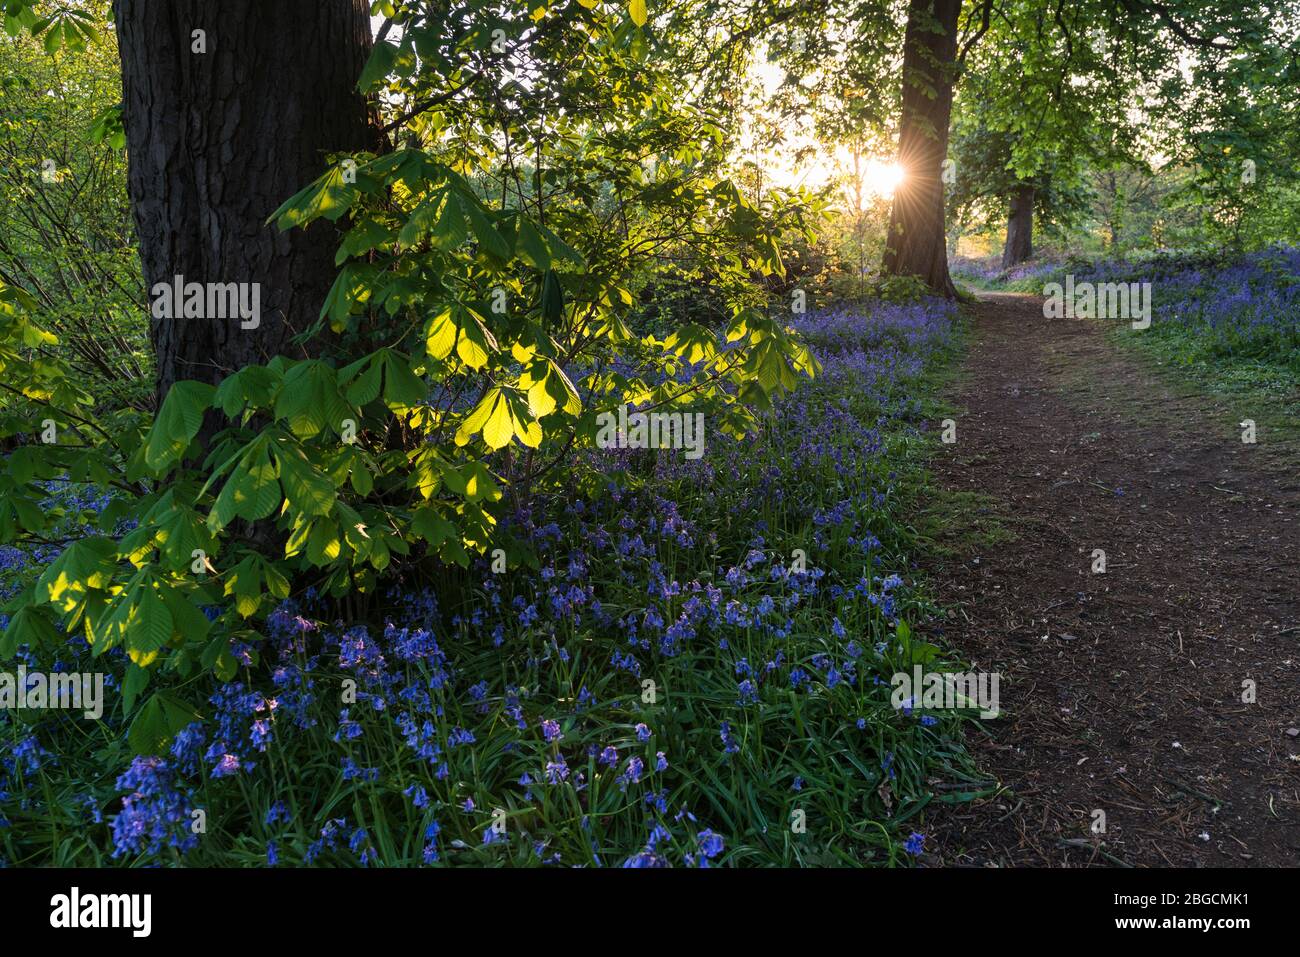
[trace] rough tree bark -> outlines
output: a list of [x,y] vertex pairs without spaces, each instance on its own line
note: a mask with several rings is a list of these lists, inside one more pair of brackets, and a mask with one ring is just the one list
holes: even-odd
[[289,340],[313,321],[335,276],[335,236],[329,223],[284,233],[264,223],[273,209],[325,170],[325,153],[375,149],[380,141],[365,100],[354,87],[372,47],[367,0],[113,0],[123,83],[124,124],[128,142],[128,186],[147,289],[181,274],[187,283],[260,283],[260,325],[242,329],[240,318],[151,318],[151,338],[157,359],[156,392],[159,401],[174,382],[191,378],[213,383],[242,367],[284,353],[303,354]]
[[1034,186],[1027,184],[1018,184],[1011,196],[1006,238],[1002,260],[1002,268],[1006,269],[1026,261],[1032,257],[1033,249],[1032,236],[1035,190]]
[[898,158],[905,176],[895,193],[883,263],[885,274],[919,276],[938,294],[955,299],[956,293],[947,268],[945,214],[942,168],[946,156],[956,68],[956,35],[962,0],[910,0],[904,45],[902,106]]

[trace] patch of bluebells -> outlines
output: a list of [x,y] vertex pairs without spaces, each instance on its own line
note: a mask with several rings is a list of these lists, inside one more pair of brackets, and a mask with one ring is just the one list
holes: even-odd
[[128,792],[122,797],[122,810],[113,818],[111,828],[114,858],[139,855],[156,855],[166,847],[183,854],[191,850],[198,844],[198,836],[191,831],[193,800],[188,793],[177,786],[174,770],[163,758],[138,755],[115,783],[119,790]]
[[[545,818],[548,805],[570,810],[575,792],[590,789],[619,802],[587,817],[588,844],[611,848],[607,819],[635,820],[637,834],[612,857],[630,866],[707,865],[722,859],[728,839],[685,807],[670,822],[667,801],[683,781],[667,756],[692,752],[641,707],[642,680],[685,689],[704,671],[702,688],[733,689],[698,702],[700,721],[717,730],[694,760],[731,759],[760,737],[747,730],[760,706],[799,694],[806,715],[869,713],[863,697],[888,698],[870,671],[903,607],[907,589],[885,546],[898,497],[886,455],[890,436],[919,431],[917,399],[903,385],[952,340],[957,313],[949,303],[925,303],[809,313],[795,321],[824,366],[816,383],[785,398],[757,437],[740,444],[710,431],[709,454],[699,460],[631,451],[614,456],[583,453],[598,491],[587,498],[542,495],[500,519],[506,532],[531,546],[541,566],[496,576],[485,561],[472,566],[473,585],[462,597],[394,586],[377,596],[376,626],[330,619],[329,605],[311,592],[279,606],[259,628],[261,642],[232,644],[230,651],[247,663],[238,680],[208,686],[205,719],[180,730],[165,759],[139,759],[118,781],[124,810],[111,819],[115,856],[158,860],[163,851],[190,852],[188,788],[204,786],[234,802],[245,787],[277,795],[260,826],[268,865],[286,857],[311,863],[407,863],[379,861],[374,822],[329,816],[322,808],[298,807],[307,847],[295,846],[283,793],[285,773],[321,776],[298,794],[341,786],[396,797],[422,828],[424,864],[501,853],[510,840],[482,826],[459,783],[473,780],[481,801],[506,793]],[[11,744],[0,768],[37,769],[52,759],[34,737]],[[807,562],[792,563],[790,530],[799,528]],[[499,768],[496,792],[482,768]],[[738,533],[717,520],[737,516]]]
[[1076,272],[1077,282],[1150,282],[1152,286],[1152,331],[1157,335],[1175,334],[1181,355],[1190,360],[1212,360],[1218,356],[1234,356],[1289,366],[1293,372],[1300,375],[1300,247],[1277,245],[1235,257],[1171,256],[1132,260],[1101,260]]
[[1003,271],[991,263],[955,262],[951,270],[956,277],[972,279],[980,283],[997,283],[1040,294],[1048,282],[1063,283],[1066,275],[1072,275],[1075,283],[1150,283],[1152,297],[1151,328],[1140,332],[1144,338],[1169,340],[1182,361],[1214,362],[1223,357],[1242,357],[1289,369],[1293,376],[1300,375],[1300,247],[1276,244],[1244,254],[1162,252],[1129,257],[1066,262],[1038,261]]

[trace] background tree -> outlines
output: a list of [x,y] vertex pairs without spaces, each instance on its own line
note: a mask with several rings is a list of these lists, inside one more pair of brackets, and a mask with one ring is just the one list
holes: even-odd
[[901,108],[897,155],[904,177],[895,192],[882,267],[885,274],[920,277],[931,290],[952,299],[956,294],[947,266],[943,165],[946,159],[954,83],[958,70],[957,30],[962,0],[911,0],[903,48]]
[[950,152],[957,176],[948,201],[949,217],[985,229],[1006,227],[1001,266],[1008,269],[1032,257],[1034,219],[1046,228],[1059,230],[1078,220],[1088,210],[1091,192],[1087,187],[1078,153],[1052,154],[1044,153],[1035,158],[1036,171],[1026,176],[1011,168],[1015,151],[1014,134],[982,126],[977,117],[957,123]]
[[1172,162],[1192,172],[1184,187],[1173,198],[1202,210],[1203,225],[1216,238],[1239,248],[1256,245],[1265,237],[1295,233],[1299,226],[1293,201],[1300,178],[1300,106],[1294,92],[1300,88],[1300,21],[1294,11],[1279,11],[1273,32],[1254,42],[1249,53],[1214,48],[1198,50],[1190,69],[1170,71],[1161,85],[1158,100],[1172,125],[1186,133],[1169,141]]

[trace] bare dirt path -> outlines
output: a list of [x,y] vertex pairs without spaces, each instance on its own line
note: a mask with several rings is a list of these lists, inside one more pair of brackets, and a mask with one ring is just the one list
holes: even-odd
[[[978,762],[1006,790],[931,819],[932,848],[944,865],[1300,866],[1300,667],[1300,454],[1262,430],[1254,446],[1241,442],[1240,411],[1171,390],[1169,379],[1106,338],[1103,322],[1044,320],[1039,297],[988,293],[976,308],[975,340],[954,399],[958,441],[937,454],[934,467],[941,488],[987,504],[957,518],[959,524],[999,522],[1011,540],[960,549],[928,569],[954,614],[939,625],[947,642],[981,669],[1001,673],[1001,715],[968,736]],[[1106,573],[1093,572],[1094,548],[1105,551]],[[1097,811],[1104,812],[1105,833],[1094,832]]]

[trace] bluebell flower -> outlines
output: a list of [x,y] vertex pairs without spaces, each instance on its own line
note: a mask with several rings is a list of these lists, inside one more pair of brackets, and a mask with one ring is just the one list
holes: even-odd
[[724,753],[729,754],[738,752],[740,750],[732,735],[729,722],[723,721],[721,727],[720,736],[724,746]]
[[557,755],[555,759],[547,763],[545,769],[545,775],[548,782],[553,785],[561,783],[567,779],[569,775],[569,769],[564,759],[563,755]]
[[725,846],[723,837],[707,829],[700,832],[696,837],[700,852],[707,859],[715,858],[723,852]]
[[745,679],[738,687],[738,703],[744,705],[754,703],[758,700],[757,688],[751,680]]
[[623,787],[630,783],[638,783],[644,770],[644,763],[641,758],[634,756],[629,759],[625,768],[619,778],[620,786]]
[[220,758],[212,770],[211,777],[218,778],[229,776],[238,773],[241,767],[239,758],[234,755],[229,753],[224,753]]

